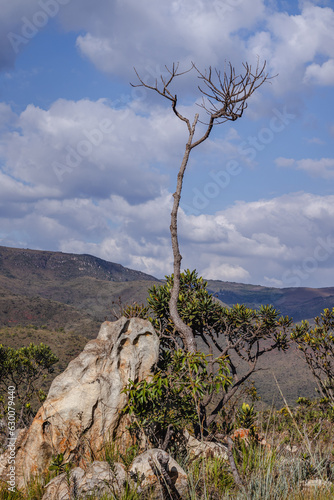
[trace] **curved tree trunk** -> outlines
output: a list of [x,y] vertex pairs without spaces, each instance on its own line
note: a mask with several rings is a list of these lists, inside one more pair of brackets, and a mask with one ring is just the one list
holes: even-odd
[[171,215],[171,220],[170,229],[172,246],[174,261],[174,277],[169,306],[170,315],[176,329],[181,335],[184,345],[185,351],[193,353],[197,351],[197,347],[194,334],[191,328],[183,322],[178,312],[177,306],[180,287],[181,262],[182,258],[179,249],[177,227],[177,217],[181,196],[183,180],[191,149],[196,125],[198,120],[198,114],[196,114],[193,124],[189,132],[189,136],[185,151],[179,172],[178,171],[176,191],[173,195],[174,200]]

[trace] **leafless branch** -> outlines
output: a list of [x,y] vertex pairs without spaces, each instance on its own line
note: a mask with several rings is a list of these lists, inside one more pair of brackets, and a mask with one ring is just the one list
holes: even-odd
[[201,106],[210,116],[210,122],[212,117],[216,120],[215,124],[219,124],[229,120],[234,121],[241,117],[244,111],[247,107],[247,99],[266,81],[271,79],[265,71],[266,65],[266,61],[261,68],[258,63],[254,73],[252,70],[252,66],[247,63],[242,63],[246,73],[237,75],[230,62],[228,66],[229,70],[227,74],[226,70],[222,78],[220,70],[213,71],[216,76],[217,83],[214,83],[212,68],[202,74],[193,62],[194,67],[207,90],[204,90],[203,86],[198,86],[199,90],[207,99],[212,106],[209,108],[204,98]]

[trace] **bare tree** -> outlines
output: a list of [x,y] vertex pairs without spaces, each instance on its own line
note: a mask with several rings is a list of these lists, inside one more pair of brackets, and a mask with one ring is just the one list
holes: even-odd
[[[177,217],[181,196],[184,174],[192,149],[204,142],[209,136],[214,125],[236,120],[242,116],[244,111],[247,107],[247,100],[264,82],[270,79],[265,71],[266,63],[260,67],[258,63],[254,72],[248,63],[243,64],[244,72],[237,75],[234,68],[229,62],[228,69],[222,75],[220,71],[210,69],[202,74],[193,62],[190,69],[179,73],[179,64],[173,63],[172,70],[165,66],[169,76],[160,75],[160,82],[156,78],[155,85],[151,86],[144,82],[135,69],[136,74],[140,83],[136,85],[130,84],[134,87],[140,86],[154,91],[171,102],[172,109],[176,116],[186,124],[188,131],[188,138],[180,168],[177,177],[177,183],[171,215],[170,229],[174,262],[174,280],[169,304],[170,314],[176,329],[182,338],[186,352],[197,352],[197,347],[195,337],[191,328],[183,322],[178,312],[177,305],[179,295],[181,264],[182,257],[179,248],[177,226]],[[192,70],[196,71],[201,82],[198,87],[203,99],[200,107],[204,109],[209,117],[204,134],[198,140],[194,139],[196,127],[199,122],[199,113],[196,113],[192,122],[180,113],[177,108],[178,100],[177,95],[170,90],[171,85],[174,79]]]

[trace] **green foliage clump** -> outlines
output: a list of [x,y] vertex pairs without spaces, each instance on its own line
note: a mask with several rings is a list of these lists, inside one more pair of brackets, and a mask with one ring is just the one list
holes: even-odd
[[301,324],[295,326],[291,335],[292,340],[296,342],[298,348],[302,353],[312,373],[319,385],[320,391],[324,397],[328,398],[334,406],[334,308],[331,310],[326,308],[320,316],[315,318],[315,325],[313,328],[308,321],[302,321]]
[[49,467],[49,471],[54,471],[55,475],[57,476],[65,472],[69,472],[72,466],[73,465],[69,462],[65,462],[64,459],[64,455],[65,454],[61,453],[57,455],[52,457],[52,460]]
[[[180,274],[180,292],[178,302],[178,311],[183,321],[192,328],[195,336],[199,336],[210,335],[218,324],[221,314],[221,306],[206,289],[208,283],[198,276],[197,272],[187,270]],[[169,303],[171,291],[173,284],[173,275],[166,277],[166,283],[162,286],[158,286],[154,285],[149,291],[149,295],[147,301],[154,314],[152,321],[156,329],[165,335],[175,335],[175,329],[169,313]],[[162,341],[167,339],[163,336]]]
[[250,405],[246,403],[243,403],[241,407],[237,412],[236,417],[236,421],[237,427],[239,427],[252,430],[255,429],[255,424],[257,417],[257,413],[254,409],[254,405]]
[[25,426],[30,424],[34,414],[33,407],[34,401],[42,402],[47,397],[41,388],[41,384],[47,373],[53,373],[53,366],[58,360],[49,347],[43,344],[37,345],[31,343],[29,346],[16,349],[11,347],[5,347],[0,343],[0,386],[1,390],[0,405],[0,417],[6,415],[8,410],[7,405],[6,396],[9,387],[14,387],[16,424],[16,427]]
[[[265,305],[256,310],[248,308],[244,305],[237,304],[231,308],[225,307],[210,294],[207,289],[207,282],[194,271],[185,270],[180,277],[180,288],[178,302],[178,312],[183,322],[191,328],[195,339],[206,345],[209,351],[218,353],[218,359],[222,359],[230,375],[229,379],[230,383],[225,386],[219,397],[209,398],[202,402],[202,410],[207,415],[201,419],[209,425],[215,421],[228,402],[245,383],[256,370],[259,358],[271,351],[276,350],[286,351],[289,347],[288,334],[292,321],[289,317],[282,317],[279,312],[271,305]],[[161,287],[153,286],[149,291],[148,304],[153,314],[151,320],[160,337],[161,343],[160,352],[161,356],[160,361],[167,357],[166,353],[176,351],[180,348],[184,348],[183,340],[172,321],[169,310],[169,304],[174,277],[166,275],[166,283]],[[209,402],[211,406],[210,412],[208,408]],[[214,369],[212,365],[211,374]],[[216,405],[212,408],[214,401]]]
[[[230,383],[229,372],[225,360],[221,358],[214,360],[217,367],[215,373],[210,370],[210,357],[202,353],[186,353],[181,350],[171,352],[166,351],[162,369],[158,370],[149,381],[143,380],[139,382],[130,381],[124,391],[128,396],[128,405],[124,410],[136,416],[136,425],[144,430],[158,446],[162,446],[165,440],[168,431],[172,426],[174,437],[186,427],[191,426],[203,433],[204,422],[203,405],[206,398],[211,396],[214,392],[218,393],[221,389],[225,390]],[[167,443],[163,446],[167,447]]]
[[[293,321],[288,317],[281,317],[279,312],[271,305],[262,306],[257,310],[250,309],[243,305],[237,304],[230,308],[222,306],[207,289],[207,282],[194,271],[185,270],[180,277],[180,292],[178,302],[178,311],[181,318],[186,324],[192,328],[194,336],[201,339],[207,344],[227,353],[233,350],[238,355],[246,360],[255,360],[261,355],[274,349],[285,350],[289,347],[287,331]],[[161,340],[169,345],[176,340],[180,342],[180,338],[171,319],[169,311],[169,303],[171,291],[173,284],[173,275],[166,277],[166,284],[159,287],[154,285],[149,291],[148,303],[153,313],[152,322],[161,335]],[[269,340],[273,341],[270,346],[265,347],[259,342]]]

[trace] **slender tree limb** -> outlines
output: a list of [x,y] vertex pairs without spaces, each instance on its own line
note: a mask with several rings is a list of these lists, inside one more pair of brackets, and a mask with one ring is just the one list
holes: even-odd
[[167,430],[163,443],[161,447],[162,450],[166,451],[167,448],[170,440],[174,432],[173,425],[174,424],[169,424],[167,428]]
[[254,372],[256,367],[257,359],[256,359],[253,365],[249,371],[237,381],[235,383],[228,393],[224,395],[224,396],[215,407],[207,421],[207,423],[208,427],[211,423],[215,421],[218,416],[219,411],[223,408],[226,404],[234,395],[237,391],[241,384],[242,385]]
[[169,454],[166,458],[160,451],[157,455],[157,459],[160,465],[161,470],[157,467],[152,458],[150,456],[148,459],[149,464],[153,472],[159,481],[163,489],[163,494],[166,499],[175,500],[183,500],[168,473]]
[[236,484],[241,488],[244,488],[244,485],[241,479],[239,474],[234,460],[233,451],[233,442],[231,438],[232,437],[227,437],[228,448],[227,450],[228,458],[230,465],[232,474]]

